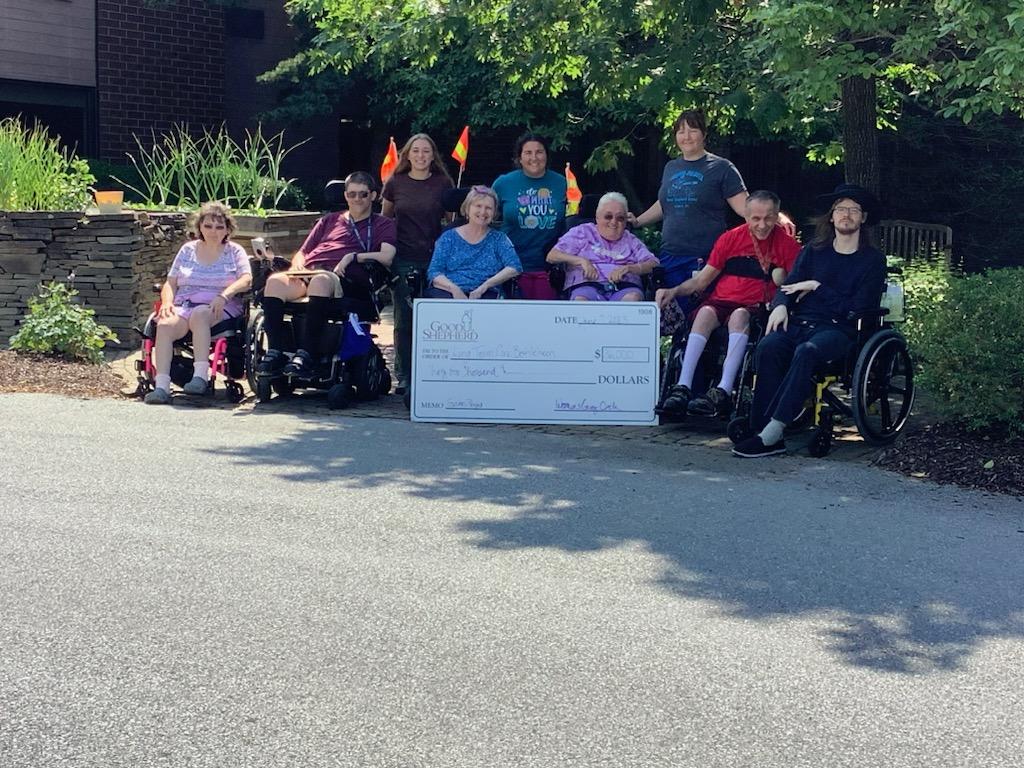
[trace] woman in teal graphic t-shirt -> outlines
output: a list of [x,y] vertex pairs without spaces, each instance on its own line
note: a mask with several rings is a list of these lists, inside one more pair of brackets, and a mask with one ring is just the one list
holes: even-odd
[[549,285],[545,258],[559,237],[564,226],[567,184],[566,177],[548,169],[548,143],[546,139],[533,133],[526,133],[519,137],[515,145],[514,160],[519,169],[498,177],[492,186],[499,199],[502,229],[513,243],[524,270],[519,279],[520,291],[524,299],[556,299],[557,295]]

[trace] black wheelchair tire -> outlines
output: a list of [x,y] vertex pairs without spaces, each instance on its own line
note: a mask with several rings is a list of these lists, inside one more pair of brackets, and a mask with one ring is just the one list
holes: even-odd
[[[871,336],[858,355],[851,384],[851,395],[853,415],[859,433],[866,442],[873,445],[885,445],[891,443],[905,426],[914,402],[913,364],[905,340],[895,330],[885,329]],[[893,379],[903,377],[903,388],[893,385]],[[894,403],[893,395],[897,395],[901,398]],[[874,406],[878,408],[878,413],[871,413]]]
[[351,392],[351,387],[345,382],[341,382],[332,386],[328,391],[327,399],[328,407],[332,410],[338,410],[347,408],[349,404]]
[[241,402],[244,396],[244,392],[241,385],[237,382],[231,381],[226,384],[225,389],[225,394],[228,401],[233,404]]
[[258,377],[254,391],[258,403],[265,403],[270,401],[272,397],[272,388],[271,381],[264,377]]
[[[260,377],[257,376],[257,367],[266,353],[267,349],[266,335],[264,329],[264,317],[261,309],[257,308],[252,312],[245,334],[245,373],[251,391],[258,394]],[[259,398],[261,402],[266,401]],[[269,399],[269,393],[266,399]]]
[[735,445],[751,437],[755,434],[750,424],[748,416],[740,416],[730,420],[727,426],[727,435],[732,443]]
[[817,458],[821,458],[825,456],[830,452],[833,437],[832,433],[831,424],[826,427],[820,427],[816,429],[807,447],[808,454],[812,457]]
[[[351,381],[355,386],[356,396],[359,400],[367,401],[374,400],[390,391],[390,375],[380,349],[374,346],[367,354],[353,362],[353,367]],[[383,387],[387,383],[387,390]],[[384,381],[387,374],[387,382]]]

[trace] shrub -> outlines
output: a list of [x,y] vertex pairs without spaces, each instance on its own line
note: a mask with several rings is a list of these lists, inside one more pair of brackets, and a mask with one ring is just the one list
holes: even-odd
[[138,179],[137,185],[118,177],[113,178],[139,196],[145,204],[157,207],[196,208],[206,201],[221,201],[235,209],[261,212],[268,209],[279,209],[283,200],[296,197],[290,191],[295,180],[280,178],[281,166],[286,156],[300,144],[285,148],[282,133],[268,138],[263,136],[261,127],[247,133],[242,141],[236,143],[222,126],[215,131],[205,130],[200,135],[192,135],[185,126],[178,126],[158,139],[155,134],[149,148],[136,136],[137,153],[128,155]]
[[73,298],[78,292],[63,283],[52,282],[41,286],[40,295],[29,299],[29,311],[19,330],[11,339],[10,346],[16,351],[60,355],[97,364],[103,363],[102,350],[106,342],[118,342],[117,337],[109,327],[99,324],[94,320],[95,312],[74,302]]
[[916,308],[916,327],[911,339],[920,366],[919,383],[935,396],[937,406],[942,414],[972,429],[993,429],[1013,435],[1024,435],[1024,326],[1019,319],[1020,309],[1024,304],[1024,268],[991,270],[983,274],[950,279],[940,299],[929,305]]
[[17,118],[0,119],[0,210],[62,210],[83,211],[90,200],[88,188],[95,181],[85,160],[76,158],[72,152],[60,146],[59,138],[50,137],[45,128],[37,123],[29,129]]

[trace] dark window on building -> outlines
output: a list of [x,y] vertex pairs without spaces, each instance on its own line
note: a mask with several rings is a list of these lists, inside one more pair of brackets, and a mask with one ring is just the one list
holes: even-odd
[[231,37],[258,40],[263,40],[265,33],[265,25],[264,12],[260,10],[237,8],[226,8],[225,13],[225,27],[227,36]]

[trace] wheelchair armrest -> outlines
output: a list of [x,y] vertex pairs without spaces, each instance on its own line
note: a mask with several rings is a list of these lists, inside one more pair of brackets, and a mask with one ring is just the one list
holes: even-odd
[[550,286],[557,294],[561,295],[565,287],[566,277],[566,267],[562,264],[548,264],[548,281]]
[[889,309],[880,307],[879,308],[857,312],[850,311],[847,315],[847,320],[852,321],[857,321],[865,319],[879,319],[890,313]]

